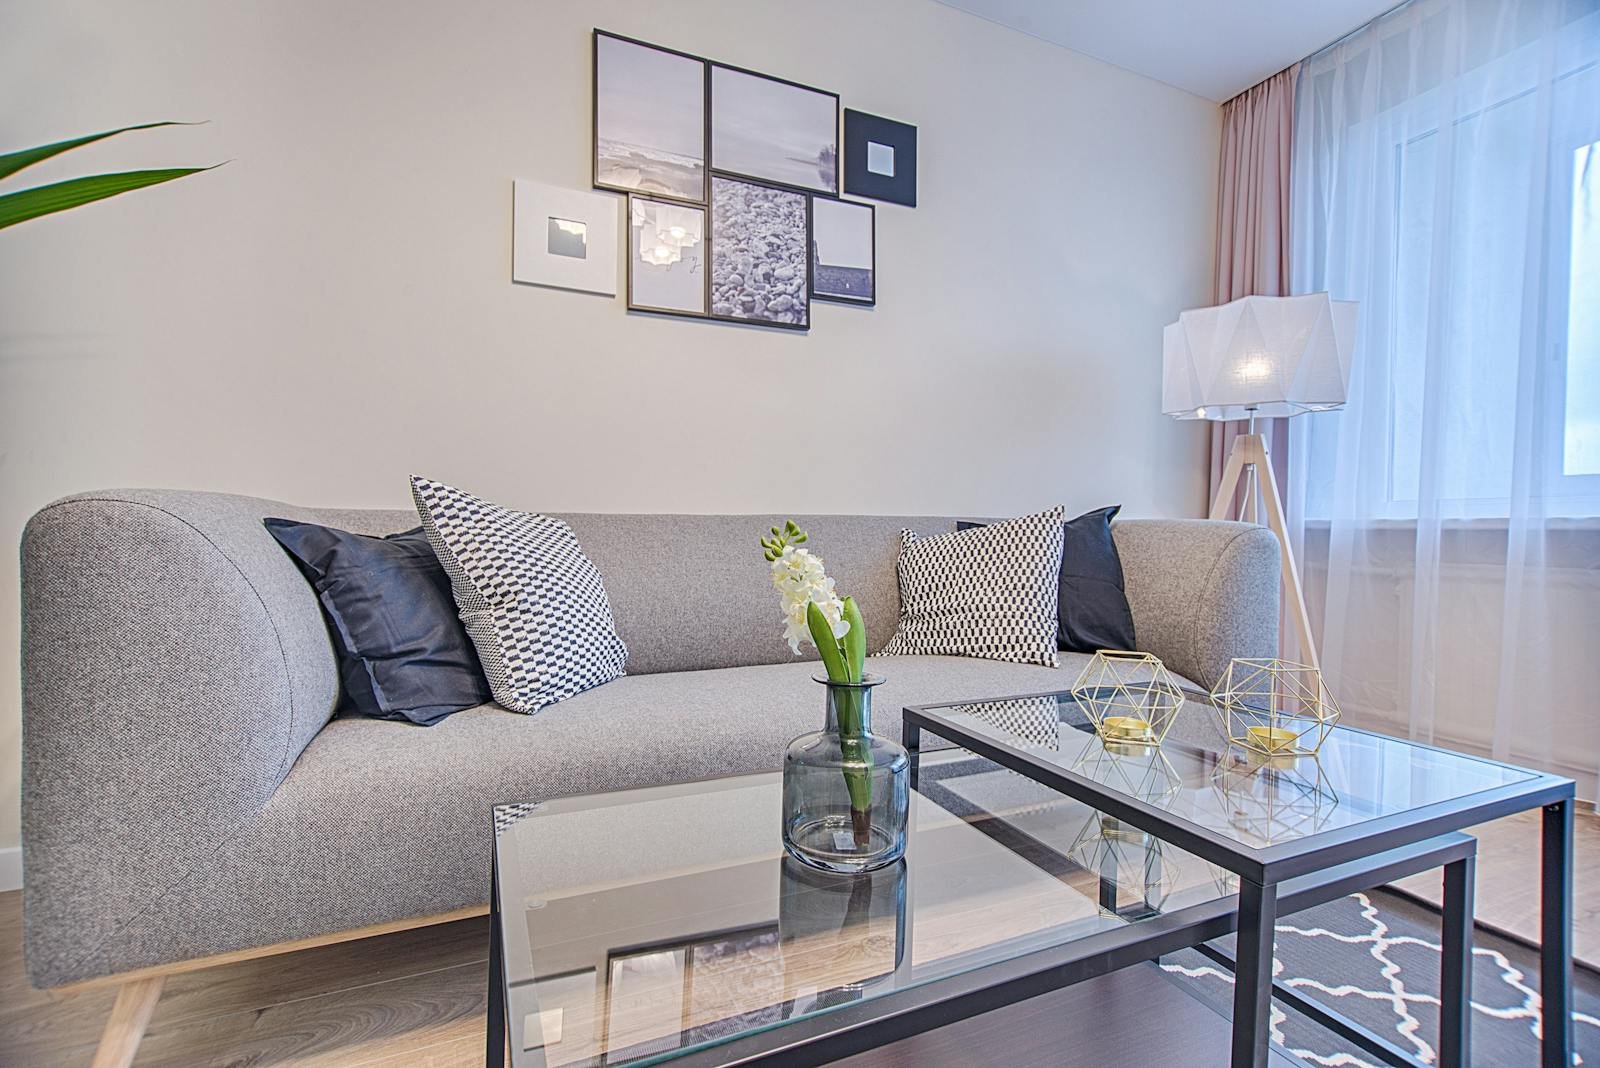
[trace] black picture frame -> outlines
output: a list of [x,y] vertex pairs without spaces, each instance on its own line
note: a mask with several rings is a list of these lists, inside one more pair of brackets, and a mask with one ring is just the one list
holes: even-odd
[[[711,172],[806,193],[818,193],[829,196],[837,196],[841,187],[840,160],[842,153],[840,117],[841,107],[839,94],[801,83],[713,60],[708,62],[708,120],[707,147]],[[717,145],[718,71],[733,75],[760,80],[798,92],[826,98],[832,105],[832,138],[830,146],[832,154],[832,185],[799,181],[793,171],[761,173],[741,168],[724,149],[723,158],[719,160]]]
[[[909,124],[849,109],[844,109],[843,189],[846,194],[915,207],[917,202],[917,128]],[[893,149],[894,173],[888,176],[869,170],[869,144],[877,144]]]
[[[708,289],[707,301],[708,317],[716,321],[737,323],[754,326],[806,331],[811,327],[810,270],[812,233],[811,197],[807,193],[776,183],[757,181],[740,176],[713,173],[711,202],[708,208],[709,244],[706,269]],[[804,230],[801,256],[806,276],[800,292],[804,294],[804,319],[797,323],[762,318],[750,315],[717,312],[719,250],[725,256],[730,253],[725,244],[719,249],[723,225],[719,225],[717,207],[718,182],[769,190],[784,197],[795,197],[802,206],[804,215]],[[762,294],[752,294],[754,299],[761,300]],[[781,294],[793,297],[792,293]]]
[[[592,32],[591,65],[591,100],[592,184],[594,188],[658,199],[705,205],[709,202],[711,163],[710,143],[711,139],[710,61],[700,56],[614,33],[595,27]],[[681,197],[668,192],[655,191],[619,183],[602,181],[600,108],[600,51],[602,38],[680,58],[701,65],[701,187],[698,197]]]
[[[629,194],[626,199],[625,238],[625,300],[628,311],[705,320],[710,318],[711,298],[710,275],[711,249],[711,210],[709,204],[696,204],[669,198]],[[702,218],[701,243],[702,249],[701,310],[697,311],[661,306],[636,303],[634,291],[635,277],[634,204],[640,201],[659,204],[677,209],[701,212]]]
[[[874,307],[876,303],[876,222],[875,205],[841,198],[813,195],[811,199],[811,234],[809,260],[808,289],[811,300],[865,307]],[[820,258],[821,247],[817,207],[819,203],[845,206],[853,210],[858,209],[867,212],[870,249],[868,275],[869,295],[864,298],[818,289],[818,277],[823,265]]]

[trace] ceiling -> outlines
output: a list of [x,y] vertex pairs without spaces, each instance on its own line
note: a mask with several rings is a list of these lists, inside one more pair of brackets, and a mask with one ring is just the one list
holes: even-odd
[[1397,0],[939,0],[944,4],[1221,103],[1395,7]]

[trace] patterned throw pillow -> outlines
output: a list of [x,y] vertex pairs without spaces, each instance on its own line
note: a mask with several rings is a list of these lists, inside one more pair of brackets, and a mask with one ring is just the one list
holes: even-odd
[[[1134,623],[1125,591],[1124,574],[1110,524],[1122,506],[1118,505],[1091,511],[1065,523],[1062,564],[1058,595],[1058,648],[1091,654],[1102,649],[1136,650]],[[958,530],[988,525],[979,522],[957,521]]]
[[506,509],[440,483],[413,476],[412,492],[429,541],[449,577],[460,617],[475,646],[496,701],[512,711],[530,713],[623,675],[627,649],[618,635],[601,576],[566,523],[556,518]]
[[898,565],[901,611],[897,632],[878,655],[957,655],[1057,667],[1057,596],[1063,544],[1063,508],[1059,506],[1047,511],[987,526],[926,537],[904,529]]

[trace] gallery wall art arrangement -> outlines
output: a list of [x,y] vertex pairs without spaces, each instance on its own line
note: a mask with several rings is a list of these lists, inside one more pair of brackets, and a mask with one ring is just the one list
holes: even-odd
[[[809,329],[815,300],[872,307],[876,302],[875,208],[840,196],[842,192],[916,206],[916,127],[846,109],[841,143],[841,106],[838,94],[595,29],[593,33],[593,185],[626,196],[626,307],[638,311],[801,330]],[[602,194],[582,193],[518,180],[514,188],[514,280],[608,294],[615,293],[615,202]]]

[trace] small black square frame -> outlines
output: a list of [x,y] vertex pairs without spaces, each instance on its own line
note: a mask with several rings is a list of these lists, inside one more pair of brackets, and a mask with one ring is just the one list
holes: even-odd
[[[908,124],[846,108],[844,112],[843,184],[845,193],[915,207],[917,202],[917,127]],[[883,145],[893,150],[893,175],[884,175],[868,169],[868,143]]]

